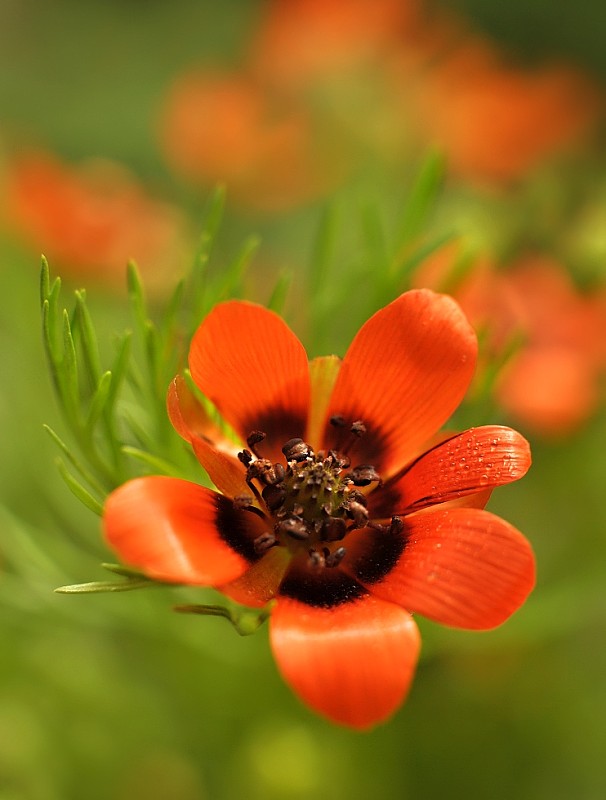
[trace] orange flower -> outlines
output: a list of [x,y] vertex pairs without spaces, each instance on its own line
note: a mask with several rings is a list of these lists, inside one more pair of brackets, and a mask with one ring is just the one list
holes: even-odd
[[417,23],[419,0],[270,0],[251,48],[251,63],[254,71],[269,82],[292,86],[300,86],[321,78],[332,77],[338,72],[351,69],[383,56],[386,47],[394,47],[402,35]]
[[[494,390],[497,401],[519,423],[542,435],[551,437],[570,434],[594,413],[599,403],[601,378],[606,369],[606,296],[598,292],[582,294],[563,267],[550,257],[527,253],[505,269],[498,269],[489,258],[482,257],[451,291],[477,330],[486,332],[485,357],[489,362],[500,357],[516,338],[520,343],[515,353],[497,379]],[[416,286],[443,286],[454,252],[448,246],[427,262],[416,278]]]
[[189,362],[193,379],[247,445],[236,454],[211,442],[208,421],[179,379],[169,391],[169,412],[176,430],[189,441],[220,493],[180,479],[147,476],[124,484],[108,497],[104,519],[106,539],[124,561],[156,579],[217,588],[237,601],[257,608],[275,598],[270,625],[271,648],[283,677],[305,703],[335,722],[363,730],[387,718],[405,699],[419,652],[419,635],[411,611],[459,628],[486,629],[500,624],[523,603],[534,583],[534,558],[527,540],[509,524],[483,509],[492,488],[519,479],[531,464],[527,441],[508,427],[486,426],[455,434],[435,434],[463,398],[475,368],[476,337],[455,301],[425,290],[406,292],[364,324],[342,360],[326,356],[309,362],[301,343],[277,315],[261,307],[237,300],[218,305],[203,322],[192,340]]
[[504,371],[496,387],[498,400],[511,415],[541,434],[552,436],[571,434],[595,412],[599,404],[601,379],[606,369],[606,304],[599,294],[582,294],[562,267],[548,257],[528,256],[517,261],[502,277],[501,282],[517,313],[518,329],[526,340],[521,350]]
[[123,280],[125,268],[129,259],[137,260],[148,277],[172,266],[182,244],[183,224],[179,214],[167,204],[150,198],[124,166],[105,160],[92,160],[78,166],[67,166],[50,154],[36,151],[22,154],[9,166],[5,200],[7,220],[10,226],[66,273],[78,276],[85,272],[104,281]]
[[576,145],[586,139],[600,112],[600,95],[590,79],[577,70],[561,63],[524,68],[508,63],[495,47],[482,39],[467,35],[451,52],[445,51],[440,59],[426,71],[417,88],[417,110],[423,134],[431,136],[444,150],[455,173],[471,180],[505,182],[523,177],[543,160]]
[[273,92],[244,74],[223,74],[193,69],[179,77],[172,86],[165,100],[160,133],[162,146],[172,167],[188,181],[208,185],[225,182],[234,200],[248,207],[263,210],[281,209],[308,201],[325,192],[341,176],[340,159],[325,152],[321,137],[317,135],[308,111],[299,102]]

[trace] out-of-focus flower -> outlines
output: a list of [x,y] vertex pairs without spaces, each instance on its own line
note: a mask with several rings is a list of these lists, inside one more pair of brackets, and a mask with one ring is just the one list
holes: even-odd
[[328,152],[326,143],[314,125],[309,109],[292,97],[277,93],[257,82],[245,73],[220,73],[197,69],[183,74],[174,82],[164,102],[160,133],[162,147],[172,167],[189,182],[210,186],[219,182],[225,182],[234,201],[254,209],[277,210],[309,201],[326,192],[341,176],[340,158],[336,152]]
[[501,279],[518,311],[518,322],[526,343],[504,371],[496,387],[499,403],[516,418],[538,432],[547,435],[564,435],[573,432],[596,411],[600,401],[600,384],[606,370],[606,298],[602,292],[582,294],[562,266],[547,257],[529,256],[517,261]]
[[107,283],[123,281],[127,262],[133,258],[145,273],[147,285],[162,282],[181,261],[185,241],[185,224],[180,213],[167,203],[151,197],[126,167],[105,159],[94,159],[75,165],[65,164],[49,152],[31,151],[18,155],[8,165],[2,202],[4,225],[39,252],[43,252],[66,276],[91,278]]
[[576,148],[588,138],[602,110],[601,95],[590,79],[578,70],[565,64],[546,64],[524,67],[509,63],[497,46],[478,37],[466,35],[450,49],[445,49],[419,76],[412,113],[419,124],[420,135],[431,138],[444,150],[453,172],[461,177],[481,182],[508,182],[522,177],[549,157]]
[[250,58],[252,70],[268,83],[295,86],[303,86],[321,79],[332,79],[337,75],[380,60],[387,49],[394,48],[417,22],[419,0],[269,0],[252,43]]
[[277,315],[251,303],[233,301],[217,305],[194,334],[189,356],[192,378],[246,445],[237,453],[213,442],[208,419],[179,378],[170,387],[168,406],[175,429],[189,442],[220,493],[176,478],[150,476],[129,481],[109,495],[103,516],[107,541],[123,560],[159,580],[216,587],[236,601],[257,608],[275,599],[270,625],[271,648],[284,678],[306,704],[337,723],[363,729],[386,719],[406,696],[418,657],[419,634],[410,612],[417,612],[442,623],[468,629],[488,629],[501,623],[523,603],[534,583],[534,558],[527,540],[508,523],[483,509],[493,488],[521,478],[531,464],[528,443],[512,429],[493,425],[450,434],[436,434],[463,398],[475,369],[477,337],[456,303],[448,296],[422,290],[407,292],[373,316],[359,331],[342,361],[334,356],[309,361],[301,343]]
[[[482,258],[451,291],[476,328],[484,333],[485,349],[484,358],[490,361],[500,357],[516,338],[519,344],[496,381],[494,390],[497,401],[518,422],[538,434],[551,437],[565,435],[574,431],[596,411],[600,400],[600,384],[606,369],[606,296],[602,290],[581,292],[561,264],[544,255],[530,254],[518,258],[509,266],[499,269],[487,258]],[[452,259],[452,251],[446,249],[420,272],[416,281],[417,285],[442,286]]]

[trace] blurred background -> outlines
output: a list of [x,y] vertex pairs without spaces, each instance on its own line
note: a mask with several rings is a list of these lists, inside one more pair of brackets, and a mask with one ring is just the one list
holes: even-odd
[[[0,317],[2,480],[0,514],[0,800],[229,800],[458,798],[599,799],[606,795],[603,755],[606,738],[606,516],[602,503],[606,470],[606,169],[604,129],[606,106],[606,6],[594,0],[555,6],[545,0],[431,2],[427,0],[146,0],[0,0]],[[206,601],[204,592],[161,589],[74,597],[52,593],[55,586],[108,578],[99,564],[113,559],[101,542],[99,519],[70,492],[54,463],[62,451],[42,429],[46,423],[78,453],[78,440],[54,394],[41,337],[38,283],[41,252],[63,281],[62,303],[72,309],[76,291],[85,286],[105,370],[112,365],[121,332],[132,326],[124,265],[135,258],[144,282],[151,319],[161,319],[175,285],[190,269],[216,209],[216,186],[225,186],[225,203],[213,236],[207,304],[232,294],[277,306],[313,355],[343,351],[368,315],[410,286],[429,286],[457,296],[478,331],[482,351],[477,378],[455,424],[509,423],[523,432],[533,446],[534,466],[524,481],[496,492],[488,507],[523,530],[538,554],[538,586],[524,607],[500,629],[482,634],[450,630],[420,620],[424,650],[409,700],[390,722],[365,735],[342,729],[313,716],[283,685],[270,656],[266,629],[242,638],[224,620],[173,614],[174,603]],[[172,351],[167,369],[184,360],[186,341]],[[129,462],[132,475],[150,465]]]

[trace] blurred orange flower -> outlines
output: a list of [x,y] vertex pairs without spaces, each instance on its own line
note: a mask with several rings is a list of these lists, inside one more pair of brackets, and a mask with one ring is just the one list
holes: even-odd
[[421,134],[432,138],[445,152],[453,172],[465,178],[482,182],[506,182],[520,178],[548,157],[578,145],[589,135],[602,110],[600,93],[589,78],[578,70],[564,64],[547,64],[525,68],[509,63],[497,46],[475,36],[466,35],[451,50],[445,49],[420,77],[415,96],[416,111]]
[[308,109],[294,99],[272,91],[244,73],[220,73],[199,69],[184,73],[174,83],[165,99],[160,130],[161,144],[172,167],[193,184],[211,185],[225,181],[234,200],[251,208],[274,210],[306,202],[323,193],[333,185],[340,170],[334,152],[328,157],[322,137],[316,132]]
[[128,259],[134,259],[152,282],[174,268],[184,243],[185,227],[180,214],[167,203],[151,198],[125,166],[106,159],[92,159],[75,166],[63,163],[52,154],[36,150],[20,154],[8,165],[4,194],[4,224],[38,251],[44,253],[55,266],[67,275],[97,278],[106,283],[124,279],[125,269]]
[[[499,269],[487,258],[481,258],[470,272],[450,290],[476,328],[485,334],[484,361],[501,357],[516,337],[521,343],[498,377],[494,389],[496,400],[519,423],[541,435],[555,437],[572,433],[596,411],[600,400],[600,383],[606,368],[606,294],[603,290],[581,293],[563,266],[548,256],[529,254],[515,260],[507,269]],[[448,268],[452,263],[452,251],[447,248],[426,265],[417,277],[416,284],[443,287]]]
[[251,47],[251,60],[254,70],[269,82],[292,85],[301,85],[320,78],[334,76],[335,72],[351,69],[382,56],[386,48],[396,46],[404,35],[417,23],[419,0],[270,0]]

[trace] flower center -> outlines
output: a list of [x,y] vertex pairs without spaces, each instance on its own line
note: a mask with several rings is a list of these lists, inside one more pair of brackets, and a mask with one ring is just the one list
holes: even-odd
[[[381,479],[372,465],[363,465],[353,468],[344,448],[339,452],[333,451],[315,453],[311,447],[300,438],[291,439],[282,446],[286,465],[272,462],[259,456],[255,447],[266,437],[262,432],[253,431],[246,440],[249,448],[239,453],[239,458],[246,468],[246,481],[253,494],[235,498],[236,505],[262,515],[268,522],[268,530],[255,540],[255,548],[260,555],[275,546],[285,546],[294,554],[307,550],[310,566],[320,568],[337,566],[347,551],[340,543],[352,529],[364,527],[369,522],[365,496],[361,489]],[[358,437],[366,430],[362,422],[358,421],[351,425],[351,436]]]

